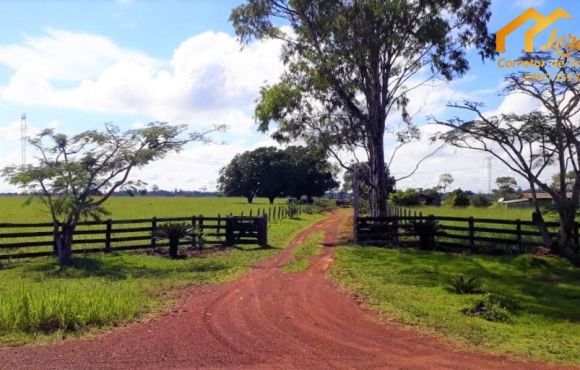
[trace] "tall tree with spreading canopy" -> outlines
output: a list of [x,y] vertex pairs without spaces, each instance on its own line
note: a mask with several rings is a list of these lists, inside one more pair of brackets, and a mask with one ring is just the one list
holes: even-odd
[[44,130],[29,141],[39,155],[35,164],[24,166],[9,166],[3,169],[2,174],[12,184],[17,186],[36,197],[47,207],[53,222],[60,227],[54,238],[55,251],[60,264],[65,265],[71,263],[74,232],[78,222],[84,219],[98,219],[108,213],[103,205],[116,191],[136,189],[142,186],[142,181],[128,179],[133,168],[140,168],[154,161],[164,158],[168,153],[181,151],[185,144],[195,141],[210,142],[209,133],[223,129],[223,127],[215,127],[203,132],[187,133],[187,125],[172,125],[162,122],[153,122],[144,127],[123,132],[116,126],[107,123],[103,131],[89,130],[73,136],[57,133],[51,129]]
[[[244,43],[255,39],[280,39],[284,45],[282,56],[286,69],[279,83],[262,89],[256,109],[256,117],[261,131],[267,131],[273,120],[278,125],[273,137],[281,141],[300,139],[326,147],[334,152],[343,149],[351,150],[361,148],[366,152],[370,170],[371,200],[371,213],[375,216],[386,215],[384,134],[392,133],[403,143],[419,135],[407,110],[409,91],[438,78],[450,80],[465,73],[469,67],[465,54],[466,47],[473,46],[479,50],[482,58],[494,55],[493,40],[488,32],[486,24],[490,16],[490,0],[363,0],[347,1],[325,0],[246,0],[244,4],[234,9],[230,18],[237,34]],[[398,110],[404,122],[387,126],[387,120]]]
[[454,180],[453,176],[449,173],[444,173],[439,176],[439,188],[443,190],[444,193],[449,185],[450,186],[454,181]]
[[295,197],[298,199],[305,195],[310,203],[314,196],[321,196],[328,191],[337,188],[339,184],[334,179],[337,170],[328,160],[328,155],[323,149],[314,147],[290,146],[284,150],[291,163],[292,168],[291,177],[287,184],[287,194]]
[[[472,119],[456,118],[444,121],[436,120],[438,124],[445,126],[450,130],[440,134],[439,138],[455,146],[489,153],[513,171],[527,180],[531,190],[536,210],[533,217],[543,237],[545,245],[562,255],[572,254],[574,241],[574,224],[580,197],[580,83],[573,76],[580,76],[580,67],[575,63],[569,63],[569,58],[576,60],[580,54],[575,52],[555,58],[548,51],[523,55],[522,60],[542,60],[547,63],[538,69],[545,75],[556,76],[547,81],[530,78],[526,72],[517,72],[509,75],[506,79],[506,92],[513,94],[524,94],[534,99],[538,106],[537,110],[523,115],[513,114],[485,115],[480,103],[466,101],[462,104],[452,104],[451,106],[472,115]],[[557,240],[552,240],[543,218],[537,198],[537,191],[542,191],[551,195],[560,224]],[[553,167],[557,168],[556,186],[552,187],[545,179],[545,172]],[[558,65],[555,71],[547,69],[551,65]],[[569,181],[571,171],[573,175],[573,181]],[[559,63],[550,63],[557,58]]]

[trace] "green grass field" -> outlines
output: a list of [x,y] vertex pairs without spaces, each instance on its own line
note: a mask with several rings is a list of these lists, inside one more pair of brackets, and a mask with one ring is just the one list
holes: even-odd
[[293,251],[293,255],[291,261],[284,266],[282,270],[287,273],[297,272],[306,270],[310,265],[310,258],[319,254],[322,248],[322,244],[323,233],[320,232],[312,234],[297,248]]
[[[254,215],[259,210],[266,209],[271,206],[266,198],[255,198],[252,204],[248,204],[245,198],[207,197],[155,197],[141,196],[131,197],[111,197],[105,204],[105,208],[111,212],[110,218],[115,219],[148,218],[155,217],[184,217],[198,215],[210,216],[225,215],[231,213],[238,216],[242,211],[247,216],[252,209]],[[23,206],[28,198],[23,196],[11,197],[0,197],[0,223],[5,222],[23,223],[28,222],[50,222],[50,216],[40,202],[34,201],[31,205]],[[285,199],[276,199],[275,204],[285,204]]]
[[[496,257],[365,247],[351,246],[337,249],[331,275],[354,294],[364,297],[371,306],[384,313],[386,317],[430,331],[442,334],[493,351],[514,353],[535,359],[580,364],[580,270],[562,259],[542,258],[525,255],[514,257]],[[456,294],[448,289],[450,278],[462,275],[482,278],[484,292],[501,295],[516,304],[507,322],[492,322],[478,316],[465,315],[462,310],[473,306],[476,300],[483,298],[484,294],[462,295]]]
[[[84,255],[75,257],[73,266],[61,269],[52,258],[5,261],[0,269],[0,344],[10,344],[49,339],[86,332],[96,327],[106,327],[134,319],[150,312],[162,309],[175,298],[176,288],[229,281],[248,271],[256,261],[279,252],[299,230],[323,218],[321,214],[303,214],[294,219],[288,219],[272,223],[269,228],[269,244],[274,248],[260,249],[254,246],[179,260],[171,260],[163,257],[129,252],[121,253]],[[135,218],[157,216],[183,216],[195,214],[211,215],[246,212],[253,207],[236,198],[114,198],[108,206],[115,218]],[[5,207],[9,205],[8,214],[3,212],[2,221],[18,222],[33,221],[44,221],[43,213],[33,207],[21,208],[23,198],[3,198],[0,203]],[[268,204],[260,199],[253,206],[255,211],[258,207],[265,208]]]

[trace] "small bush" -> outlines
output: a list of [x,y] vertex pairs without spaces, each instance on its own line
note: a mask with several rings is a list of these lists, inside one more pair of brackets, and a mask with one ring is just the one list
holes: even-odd
[[482,283],[480,279],[476,277],[469,278],[462,275],[454,277],[450,281],[450,289],[454,292],[458,294],[477,294],[482,292]]
[[423,201],[419,193],[414,189],[407,189],[403,191],[398,191],[390,194],[388,199],[391,204],[398,206],[406,207],[413,206],[418,206],[422,205]]
[[288,200],[287,207],[287,213],[289,218],[294,218],[299,214],[300,210],[300,205],[295,202],[289,201]]
[[491,206],[491,202],[487,196],[483,194],[476,194],[471,198],[470,202],[473,207],[484,208]]
[[488,293],[483,298],[476,300],[472,307],[462,310],[463,314],[480,317],[488,321],[497,322],[507,322],[511,321],[511,315],[517,307],[511,299],[496,294]]
[[470,200],[467,195],[463,190],[459,189],[456,190],[455,190],[445,199],[444,203],[446,206],[455,207],[466,207],[470,205]]
[[408,230],[418,236],[419,236],[421,249],[430,250],[435,249],[435,238],[436,234],[441,228],[437,221],[432,219],[428,219],[425,221],[413,221],[407,226]]

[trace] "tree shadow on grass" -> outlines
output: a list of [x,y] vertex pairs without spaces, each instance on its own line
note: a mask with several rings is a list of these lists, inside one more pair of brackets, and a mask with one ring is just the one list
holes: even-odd
[[33,273],[41,273],[46,277],[70,279],[97,277],[113,280],[123,280],[133,278],[160,278],[169,277],[178,273],[206,273],[224,271],[235,267],[225,261],[205,259],[196,259],[194,263],[187,263],[195,260],[161,260],[161,263],[154,265],[149,265],[145,262],[141,263],[128,262],[121,259],[114,259],[87,257],[74,257],[72,265],[65,267],[60,267],[54,263],[47,263],[39,265],[30,266],[27,271]]
[[468,256],[450,253],[408,250],[399,250],[395,253],[375,253],[363,248],[354,251],[368,269],[379,276],[387,268],[398,284],[416,287],[446,287],[453,276],[477,277],[484,282],[484,291],[503,295],[516,301],[521,308],[520,312],[539,316],[547,319],[580,322],[580,269],[571,267],[558,259],[543,259],[539,262],[536,257],[528,255],[499,257],[479,256]]

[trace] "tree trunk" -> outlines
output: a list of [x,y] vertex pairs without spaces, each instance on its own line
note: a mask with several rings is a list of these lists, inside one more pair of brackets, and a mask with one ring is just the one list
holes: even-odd
[[249,204],[252,204],[254,197],[253,195],[250,195],[246,197]]
[[269,198],[269,203],[272,204],[274,203],[275,197],[269,197],[268,200]]
[[57,251],[57,257],[59,264],[63,266],[70,265],[72,261],[72,248],[74,232],[76,225],[69,223],[64,223],[62,226],[61,232],[54,235],[55,240],[54,241]]
[[560,218],[559,216],[560,225],[558,241],[557,247],[558,249],[557,251],[560,256],[570,256],[573,252],[574,249],[573,244],[573,239],[575,224],[575,218],[576,208],[566,199],[564,205],[559,207]]
[[374,130],[379,132],[372,132],[372,134],[369,138],[369,160],[370,200],[371,217],[382,217],[386,216],[386,182],[385,173],[384,150],[384,144],[383,139],[384,129]]
[[169,254],[170,258],[177,258],[178,254],[178,251],[179,239],[173,238],[169,240]]

